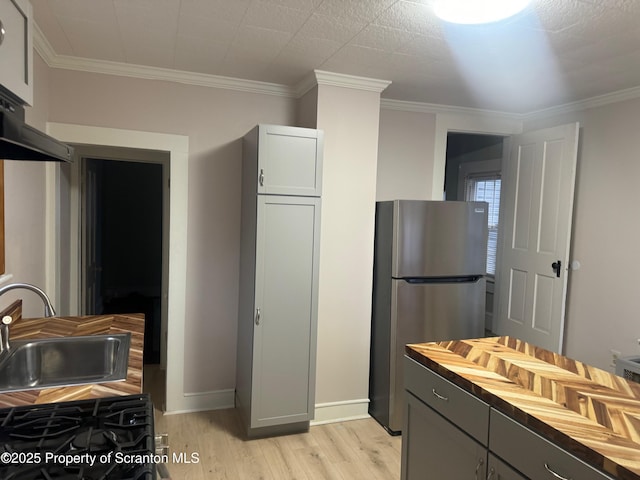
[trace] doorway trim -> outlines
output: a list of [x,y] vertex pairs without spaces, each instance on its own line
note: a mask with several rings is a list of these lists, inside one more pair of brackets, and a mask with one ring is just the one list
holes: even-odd
[[[186,302],[187,256],[188,184],[188,152],[189,140],[188,136],[48,122],[47,133],[64,142],[72,143],[167,151],[169,155],[171,185],[169,239],[168,321],[167,330],[166,412],[182,410],[185,399],[183,379],[184,365]],[[71,259],[69,294],[71,309],[78,313],[80,280],[79,193],[75,184],[71,183],[71,212],[70,219],[72,234],[70,239]],[[61,267],[55,251],[48,249],[46,270],[48,282],[55,282]],[[58,204],[55,200],[56,187],[59,183],[57,171],[52,168],[47,170],[47,184],[48,200],[53,196],[53,205]],[[47,235],[56,238],[56,212],[54,207],[47,210]]]
[[431,189],[431,200],[443,200],[446,163],[447,135],[450,132],[474,134],[488,134],[506,136],[522,133],[523,129],[523,121],[512,116],[502,116],[498,114],[490,116],[478,114],[477,115],[469,114],[437,113],[434,143],[434,158]]

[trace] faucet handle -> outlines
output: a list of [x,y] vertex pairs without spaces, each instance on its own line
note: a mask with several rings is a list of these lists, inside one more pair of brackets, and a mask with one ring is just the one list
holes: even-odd
[[10,325],[13,321],[12,317],[8,315],[6,315],[2,317],[1,321],[3,325]]

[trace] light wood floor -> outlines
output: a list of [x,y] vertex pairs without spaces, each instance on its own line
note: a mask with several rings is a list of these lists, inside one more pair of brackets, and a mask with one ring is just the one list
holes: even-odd
[[[372,418],[314,426],[306,433],[251,440],[243,439],[240,419],[234,409],[228,409],[176,415],[164,415],[157,409],[155,427],[157,433],[169,433],[170,459],[173,453],[190,457],[192,453],[198,453],[199,463],[190,464],[171,462],[167,465],[172,480],[215,480],[219,479],[246,480],[332,480],[396,480],[400,478],[401,437],[392,437]],[[144,389],[150,391],[153,399],[154,391],[150,386]]]

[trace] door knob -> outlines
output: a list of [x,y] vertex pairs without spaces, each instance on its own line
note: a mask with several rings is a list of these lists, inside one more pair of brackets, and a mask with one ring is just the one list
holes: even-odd
[[560,278],[561,266],[561,262],[560,260],[556,260],[558,261],[552,263],[552,268],[556,274],[556,277]]

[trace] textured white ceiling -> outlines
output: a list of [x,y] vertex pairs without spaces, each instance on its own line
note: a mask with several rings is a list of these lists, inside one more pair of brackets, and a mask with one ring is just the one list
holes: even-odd
[[56,54],[164,68],[294,86],[315,69],[393,81],[381,96],[391,99],[523,113],[640,86],[640,0],[534,0],[525,13],[505,22],[479,27],[447,25],[437,19],[431,11],[432,0],[32,0],[35,20]]

